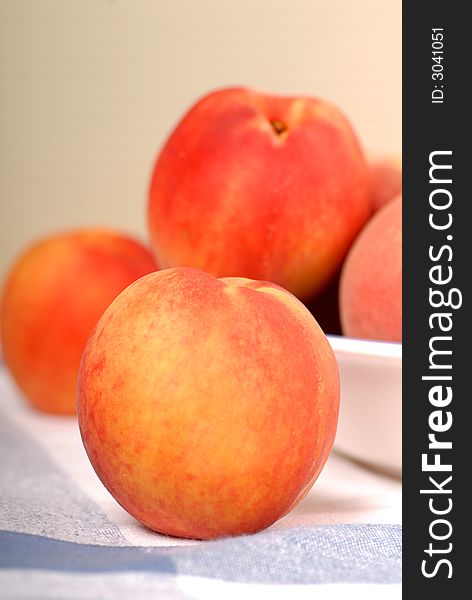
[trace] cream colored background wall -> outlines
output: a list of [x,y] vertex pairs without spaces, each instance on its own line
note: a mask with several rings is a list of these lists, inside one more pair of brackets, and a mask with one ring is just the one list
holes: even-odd
[[399,153],[401,149],[401,0],[0,0],[0,279],[15,255],[34,238],[55,230],[90,224],[116,226],[145,239],[146,193],[150,172],[158,148],[179,116],[199,96],[212,88],[232,84],[242,84],[274,92],[323,96],[337,103],[350,116],[367,150]]

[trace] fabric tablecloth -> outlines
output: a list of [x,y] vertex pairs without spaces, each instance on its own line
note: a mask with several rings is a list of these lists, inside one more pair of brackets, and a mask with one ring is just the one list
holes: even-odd
[[167,537],[148,530],[124,511],[98,480],[85,454],[75,418],[39,414],[26,405],[4,368],[0,367],[0,597],[6,599],[119,600],[210,598],[350,598],[401,598],[401,481],[371,471],[333,452],[316,484],[299,506],[268,529],[256,534],[202,542]]

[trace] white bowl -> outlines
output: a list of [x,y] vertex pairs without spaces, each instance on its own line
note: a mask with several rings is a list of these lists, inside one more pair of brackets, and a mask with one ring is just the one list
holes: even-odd
[[341,382],[341,401],[337,434],[334,448],[344,454],[397,476],[401,476],[402,458],[402,344],[349,338],[336,336],[327,336],[338,362]]

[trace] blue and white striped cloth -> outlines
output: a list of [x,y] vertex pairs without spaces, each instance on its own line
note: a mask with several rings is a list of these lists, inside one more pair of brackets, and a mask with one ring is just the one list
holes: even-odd
[[170,538],[152,532],[133,519],[115,502],[96,477],[83,449],[75,418],[41,415],[28,408],[14,387],[4,368],[0,367],[0,598],[5,599],[72,600],[225,598],[339,598],[399,598],[401,594],[401,485],[399,481],[371,472],[337,455],[332,455],[314,488],[294,511],[265,531],[252,535],[202,542]]

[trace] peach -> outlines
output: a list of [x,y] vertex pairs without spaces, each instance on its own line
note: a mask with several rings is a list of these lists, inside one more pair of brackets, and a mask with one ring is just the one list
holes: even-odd
[[307,299],[321,291],[334,276],[355,237],[372,212],[367,165],[355,134],[348,121],[339,110],[324,100],[305,97],[284,97],[272,96],[241,88],[230,88],[214,92],[201,99],[184,117],[172,133],[159,154],[150,184],[148,218],[151,238],[158,262],[163,267],[189,266],[199,268],[216,276],[239,276],[272,281],[284,287],[302,299]]
[[326,334],[338,335],[342,334],[340,319],[339,300],[339,282],[340,274],[338,273],[333,280],[325,290],[314,298],[304,303],[315,318],[322,329]]
[[348,336],[400,342],[402,338],[402,201],[400,197],[385,206],[372,217],[355,242],[348,255],[342,271],[340,285],[340,308],[343,333]]
[[124,509],[147,526],[164,534],[201,539],[254,532],[268,526],[292,509],[309,490],[326,461],[335,437],[339,398],[339,381],[336,361],[326,337],[305,307],[292,295],[275,284],[241,278],[218,279],[193,267],[162,270],[139,279],[118,296],[102,316],[84,351],[78,379],[78,420],[85,448],[98,477]]
[[402,161],[400,157],[384,156],[373,156],[368,159],[370,176],[372,200],[373,208],[375,212],[402,193]]
[[72,414],[76,412],[75,392],[78,367],[86,341],[97,321],[112,300],[128,285],[143,275],[156,269],[155,261],[149,251],[139,243],[119,233],[94,229],[86,229],[73,232],[49,236],[30,247],[13,266],[5,284],[1,306],[1,334],[5,361],[18,385],[33,407],[52,413]]

